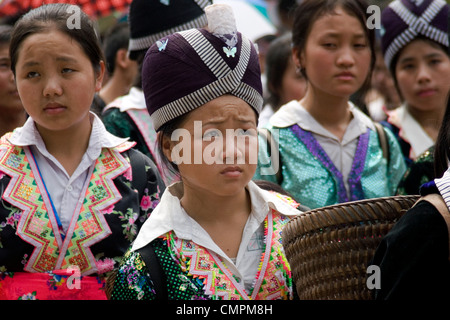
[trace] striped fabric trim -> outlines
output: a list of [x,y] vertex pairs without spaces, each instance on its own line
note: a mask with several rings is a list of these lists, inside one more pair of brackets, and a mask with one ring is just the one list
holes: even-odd
[[137,51],[147,49],[151,47],[157,41],[164,37],[174,33],[193,28],[204,28],[207,24],[207,18],[205,13],[197,18],[186,23],[169,29],[158,33],[143,37],[134,39],[130,38],[128,51]]
[[193,30],[179,32],[193,48],[218,79],[215,81],[197,90],[190,94],[165,105],[152,114],[153,121],[156,131],[163,124],[179,116],[195,109],[218,97],[228,93],[232,94],[244,100],[259,113],[263,103],[263,99],[259,92],[250,86],[241,82],[243,76],[246,70],[250,57],[252,43],[242,34],[242,41],[241,52],[238,63],[234,70],[231,70],[209,41],[204,36],[199,30]]
[[212,0],[194,0],[197,4],[200,7],[204,10],[208,5],[212,4],[211,1]]
[[206,39],[201,32],[195,29],[186,31],[180,32],[178,34],[182,35],[198,54],[203,61],[218,79],[228,74],[231,70],[230,68],[216,50]]
[[434,180],[437,187],[449,210],[450,210],[450,169],[447,169],[447,170],[442,177]]
[[390,66],[392,60],[399,50],[410,42],[419,34],[421,34],[448,47],[449,43],[447,33],[438,29],[430,24],[431,22],[444,6],[446,6],[446,2],[437,0],[432,2],[422,15],[419,18],[408,10],[401,1],[396,1],[390,4],[389,6],[409,27],[397,36],[391,43],[386,51],[385,57],[385,61],[388,66]]

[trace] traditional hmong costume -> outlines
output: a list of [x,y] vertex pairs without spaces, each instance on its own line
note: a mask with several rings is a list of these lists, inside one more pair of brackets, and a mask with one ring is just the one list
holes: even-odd
[[288,203],[283,196],[260,189],[251,181],[247,187],[252,203],[252,210],[244,230],[238,254],[234,261],[217,246],[206,231],[184,211],[180,202],[183,192],[183,186],[181,182],[169,187],[161,199],[160,204],[143,227],[131,249],[126,253],[124,261],[119,270],[112,295],[112,299],[155,299],[154,281],[138,250],[151,242],[158,257],[167,280],[168,299],[204,300],[209,299],[241,300],[256,299],[266,300],[279,299],[292,299],[294,294],[290,268],[285,256],[281,240],[282,227],[289,221],[290,217],[298,214],[295,202]]
[[[70,176],[53,156],[48,153],[32,119],[28,119],[24,126],[2,137],[0,143],[0,188],[2,195],[0,210],[0,299],[105,299],[104,278],[116,265],[136,236],[141,227],[159,201],[159,195],[165,188],[154,164],[138,151],[131,149],[134,143],[114,136],[107,132],[99,118],[91,113],[94,120],[88,148],[75,172]],[[73,283],[70,275],[76,278]]]
[[[382,29],[381,47],[385,62],[392,74],[395,74],[396,65],[400,52],[408,45],[415,40],[420,39],[434,42],[437,45],[444,47],[444,52],[448,50],[449,45],[448,32],[448,17],[449,7],[445,0],[424,0],[420,1],[402,0],[397,0],[391,2],[383,11],[381,18]],[[407,101],[401,106],[389,112],[387,121],[384,124],[391,129],[391,130],[398,139],[408,166],[428,149],[433,146],[435,142],[426,132],[420,124],[410,113],[406,105]]]
[[[293,196],[295,200],[312,209],[320,207],[349,201],[393,195],[406,168],[397,141],[390,131],[385,130],[389,148],[389,159],[384,158],[379,139],[373,123],[367,116],[350,103],[350,110],[353,116],[341,141],[327,130],[314,119],[298,101],[292,101],[282,107],[271,119],[268,128],[271,132],[274,140],[278,140],[280,167],[274,168],[268,155],[273,145],[268,146],[267,141],[260,136],[258,167],[254,178],[267,180],[278,183]],[[281,181],[276,174],[276,169],[281,170]]]
[[[272,193],[261,189],[251,180],[245,188],[250,197],[251,211],[244,228],[237,256],[229,257],[212,239],[206,230],[185,212],[180,201],[183,195],[183,183],[179,182],[170,186],[163,196],[160,203],[142,229],[119,269],[112,294],[112,299],[155,299],[160,292],[158,284],[161,278],[166,278],[164,299],[228,299],[232,300],[249,299],[292,299],[294,295],[290,267],[286,259],[281,242],[281,233],[290,216],[298,214],[297,203],[293,206]],[[171,121],[194,110],[219,97],[230,94],[240,98],[255,110],[255,117],[259,114],[263,103],[261,78],[257,53],[253,44],[243,35],[236,31],[233,14],[226,5],[213,5],[205,9],[208,16],[208,28],[182,31],[163,38],[149,49],[144,60],[142,76],[147,108],[157,131]],[[153,248],[162,270],[164,277],[159,277],[157,272],[152,271],[153,265],[144,261],[149,248],[148,243]]]

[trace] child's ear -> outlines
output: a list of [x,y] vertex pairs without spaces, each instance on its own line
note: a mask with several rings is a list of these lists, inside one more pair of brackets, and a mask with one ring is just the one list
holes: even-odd
[[292,57],[295,67],[297,68],[301,67],[302,63],[300,56],[300,52],[299,52],[298,48],[294,47],[293,49],[292,47]]
[[98,92],[102,87],[103,80],[105,72],[105,65],[104,61],[100,61],[99,66],[100,67],[99,70],[95,71],[95,77],[96,75],[95,82],[95,91]]
[[115,62],[116,66],[120,66],[121,68],[126,69],[128,66],[130,62],[130,60],[128,57],[128,53],[127,49],[119,49],[116,54]]
[[172,151],[174,144],[174,142],[168,136],[161,134],[160,138],[162,139],[162,150],[166,158],[171,162],[173,161],[172,158]]

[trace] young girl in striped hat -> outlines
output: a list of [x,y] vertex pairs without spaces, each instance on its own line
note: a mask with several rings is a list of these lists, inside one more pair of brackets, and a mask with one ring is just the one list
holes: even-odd
[[450,57],[448,51],[449,47],[447,30],[448,22],[448,4],[442,0],[428,0],[420,1],[402,0],[392,2],[383,12],[381,17],[382,27],[382,49],[385,61],[393,77],[397,89],[403,101],[400,107],[389,112],[388,120],[382,123],[390,128],[399,141],[405,160],[409,167],[407,172],[399,185],[397,193],[402,194],[418,194],[421,184],[435,178],[433,170],[433,157],[434,147],[444,114],[448,90],[450,89]]
[[251,181],[256,169],[257,141],[257,121],[263,100],[258,56],[254,45],[242,34],[236,31],[233,13],[229,6],[216,4],[205,8],[208,18],[208,29],[191,29],[160,39],[147,52],[143,66],[143,88],[148,108],[158,135],[159,146],[164,157],[179,174],[182,180],[169,186],[156,209],[139,234],[137,239],[125,256],[114,283],[112,299],[143,299],[204,300],[208,299],[249,300],[291,299],[295,296],[289,264],[285,258],[280,231],[290,218],[299,213],[295,202],[278,194],[263,190]]

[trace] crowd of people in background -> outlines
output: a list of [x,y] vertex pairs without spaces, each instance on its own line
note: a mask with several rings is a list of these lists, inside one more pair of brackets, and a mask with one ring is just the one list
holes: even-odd
[[[351,201],[399,195],[440,194],[446,201],[449,120],[450,62],[448,26],[449,6],[444,0],[393,0],[382,8],[380,29],[367,28],[368,4],[365,0],[265,0],[267,18],[274,26],[273,32],[249,40],[233,16],[232,7],[205,0],[135,0],[110,28],[99,34],[94,19],[82,12],[80,29],[66,28],[68,4],[50,4],[28,11],[0,25],[0,241],[0,299],[159,299],[161,295],[174,299],[297,299],[290,268],[281,245],[281,229],[294,216],[303,211]],[[411,279],[425,269],[425,261],[436,261],[440,274],[447,272],[448,240],[435,208],[422,204],[414,210],[423,214],[408,215],[382,244],[375,258],[387,280],[377,299],[406,296],[412,289]],[[197,121],[204,123],[200,143],[203,151],[230,129],[244,133],[247,141],[243,148],[223,142],[228,147],[214,153],[215,160],[242,160],[242,166],[195,164],[193,148],[191,164],[183,163],[172,156],[180,140],[173,141],[174,132],[182,129],[194,134]],[[76,265],[82,274],[83,293],[64,289],[68,266]],[[416,235],[428,236],[433,231],[416,229],[430,219],[438,249],[431,242],[412,239]],[[399,254],[397,244],[406,235],[410,257]],[[427,276],[420,285],[427,293],[435,279]],[[251,150],[258,150],[258,163],[249,163]]]

